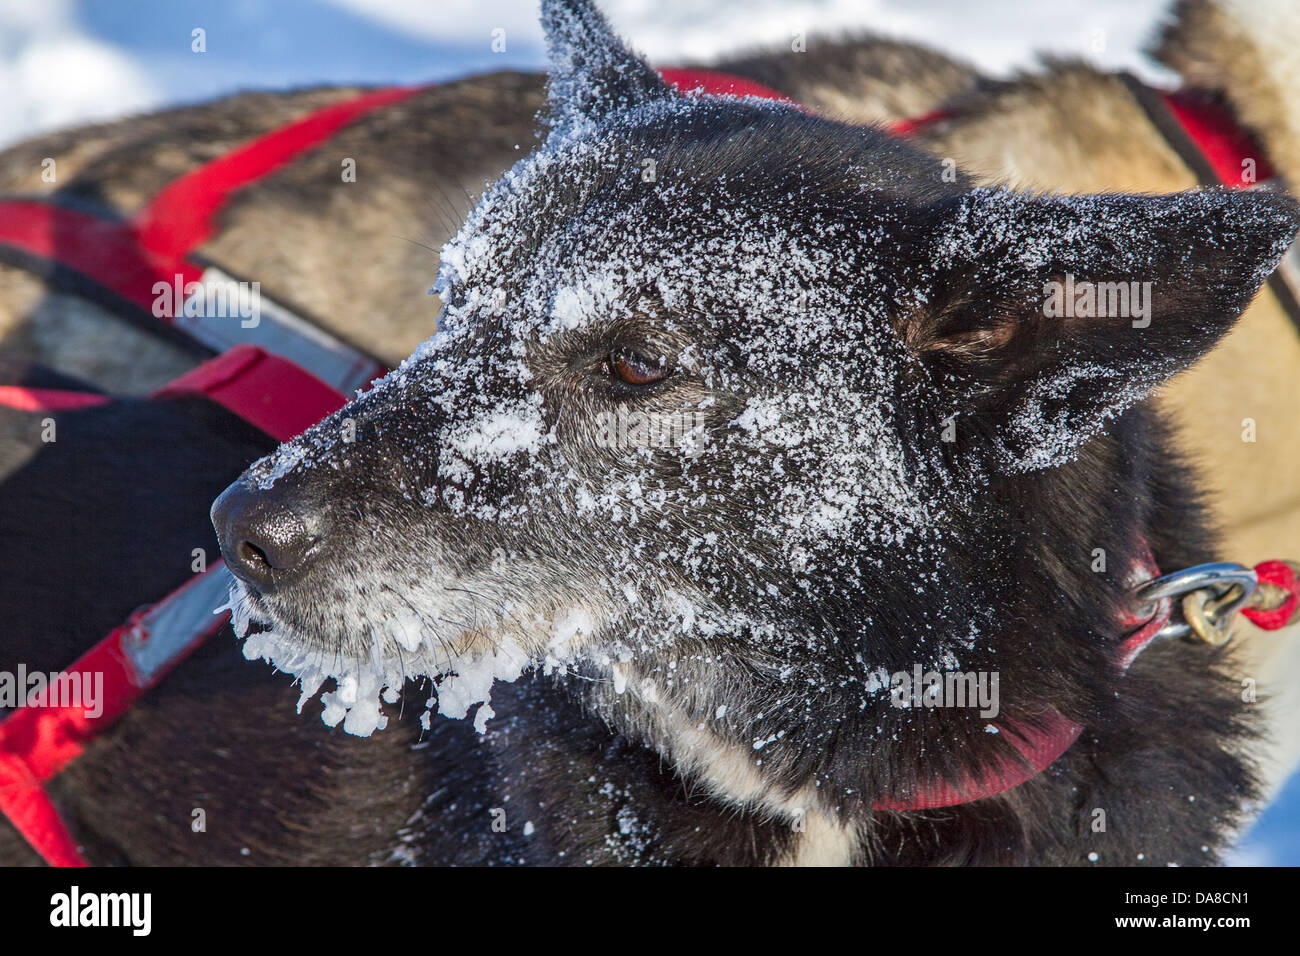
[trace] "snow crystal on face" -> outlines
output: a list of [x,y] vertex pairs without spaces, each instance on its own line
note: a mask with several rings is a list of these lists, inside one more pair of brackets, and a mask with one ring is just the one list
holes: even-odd
[[543,329],[544,335],[562,331],[568,331],[581,328],[595,320],[609,315],[615,309],[623,291],[615,274],[587,272],[584,276],[584,282],[579,285],[566,285],[556,290],[550,311],[550,321]]
[[300,465],[308,457],[307,449],[299,445],[284,445],[275,453],[266,459],[268,466],[255,475],[256,486],[262,490],[268,490],[280,479]]
[[520,453],[535,454],[548,436],[539,408],[541,401],[496,409],[480,418],[456,426],[447,437],[446,446],[470,461],[501,461]]
[[784,397],[779,398],[758,397],[747,400],[745,409],[734,419],[734,424],[752,436],[770,443],[792,447],[803,442],[805,435],[798,422],[792,421],[782,422],[783,414],[786,403]]

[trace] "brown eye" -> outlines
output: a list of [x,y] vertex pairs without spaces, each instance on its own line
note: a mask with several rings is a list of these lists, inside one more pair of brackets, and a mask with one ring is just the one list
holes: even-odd
[[667,375],[667,366],[665,360],[654,361],[634,352],[623,350],[616,350],[610,354],[606,364],[612,375],[630,385],[648,385],[664,379]]

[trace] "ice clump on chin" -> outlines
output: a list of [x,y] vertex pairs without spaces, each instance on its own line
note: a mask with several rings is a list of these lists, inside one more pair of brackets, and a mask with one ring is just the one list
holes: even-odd
[[[430,709],[436,703],[439,714],[458,719],[466,717],[471,707],[479,704],[473,724],[479,733],[485,733],[488,719],[496,715],[491,706],[491,690],[497,680],[509,683],[519,678],[530,663],[527,653],[509,642],[501,643],[491,652],[444,660],[434,667],[422,665],[406,669],[382,657],[376,644],[368,658],[350,657],[316,648],[280,632],[256,613],[242,584],[236,580],[231,585],[229,603],[213,612],[231,611],[231,623],[237,637],[244,639],[242,654],[250,661],[259,659],[296,678],[300,685],[298,713],[328,679],[335,681],[335,690],[322,694],[322,722],[331,727],[341,725],[346,733],[364,737],[386,728],[388,721],[379,704],[396,702],[406,678],[422,678],[437,670],[445,676],[434,678],[435,696],[426,702]],[[267,630],[249,633],[254,622],[269,626]],[[429,727],[427,713],[421,723]],[[401,642],[409,649],[409,637]]]
[[498,679],[509,684],[521,676],[530,659],[522,650],[506,644],[489,653],[481,654],[467,663],[457,662],[457,673],[435,682],[437,689],[436,701],[439,713],[447,717],[458,719],[466,717],[470,707],[479,704],[473,723],[476,730],[481,734],[485,733],[487,721],[496,714],[491,705],[491,688]]

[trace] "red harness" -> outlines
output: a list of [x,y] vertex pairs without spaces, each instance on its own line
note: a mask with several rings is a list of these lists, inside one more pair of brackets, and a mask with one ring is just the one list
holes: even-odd
[[[228,619],[211,613],[226,600],[227,584],[219,561],[156,604],[139,610],[63,672],[80,688],[91,675],[103,675],[102,711],[96,718],[87,717],[84,700],[59,705],[47,700],[30,700],[0,721],[0,810],[50,865],[78,866],[86,864],[43,786],[82,753],[87,742],[99,734]],[[161,399],[197,394],[221,405],[282,442],[344,405],[345,397],[293,363],[250,346],[240,346],[196,368],[154,394]],[[73,406],[63,398],[77,393],[56,393],[55,410],[110,402],[106,396],[82,395],[83,405]],[[32,398],[47,398],[49,393],[32,392]],[[50,411],[49,404],[33,410]]]
[[[0,254],[43,273],[69,271],[114,306],[137,318],[146,314],[214,349],[228,345],[213,328],[184,322],[181,316],[157,315],[158,285],[201,283],[210,270],[191,257],[194,250],[216,232],[216,216],[235,192],[280,168],[363,115],[418,93],[419,87],[378,90],[327,107],[254,140],[172,182],[129,222],[109,220],[45,201],[0,199]],[[226,597],[220,562],[160,601],[141,610],[87,652],[63,673],[104,675],[104,704],[101,716],[89,719],[82,709],[32,701],[0,720],[0,810],[50,865],[79,866],[87,863],[43,788],[99,734],[229,618],[211,613]],[[158,391],[155,398],[203,394],[283,442],[343,405],[345,392],[384,371],[379,363],[317,328],[304,336],[304,321],[286,311],[272,325],[265,349],[242,343]],[[944,781],[875,805],[880,810],[921,810],[966,803],[1011,790],[1051,766],[1078,738],[1083,728],[1051,709],[1031,726],[997,728],[1022,759],[1011,757],[975,778],[953,783]],[[1231,118],[1188,107],[1178,114],[1215,164],[1235,167],[1242,155],[1260,156],[1258,149],[1243,153]],[[663,70],[667,81],[687,93],[761,97],[798,105],[761,84],[709,70]],[[0,404],[32,412],[68,411],[112,401],[106,396],[56,390],[0,386]],[[1126,621],[1117,659],[1123,671],[1170,619],[1170,602],[1166,599],[1148,621]],[[906,136],[949,115],[940,110],[893,126],[893,131]]]

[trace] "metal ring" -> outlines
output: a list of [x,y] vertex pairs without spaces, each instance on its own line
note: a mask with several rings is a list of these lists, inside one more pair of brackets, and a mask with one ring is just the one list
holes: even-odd
[[1255,570],[1236,563],[1221,562],[1198,565],[1145,582],[1134,589],[1132,593],[1135,603],[1142,609],[1166,597],[1171,598],[1195,591],[1210,588],[1216,592],[1216,597],[1221,597],[1236,586],[1241,586],[1244,592],[1237,605],[1226,613],[1232,613],[1252,595],[1259,583]]
[[[1252,569],[1237,563],[1219,562],[1194,566],[1145,582],[1132,590],[1132,597],[1139,616],[1150,616],[1158,602],[1166,598],[1173,599],[1202,590],[1211,591],[1213,600],[1222,600],[1238,588],[1241,592],[1224,605],[1210,609],[1214,624],[1221,626],[1247,602],[1258,586],[1257,573]],[[1171,621],[1157,634],[1158,638],[1181,637],[1196,633],[1195,628],[1186,621]]]

